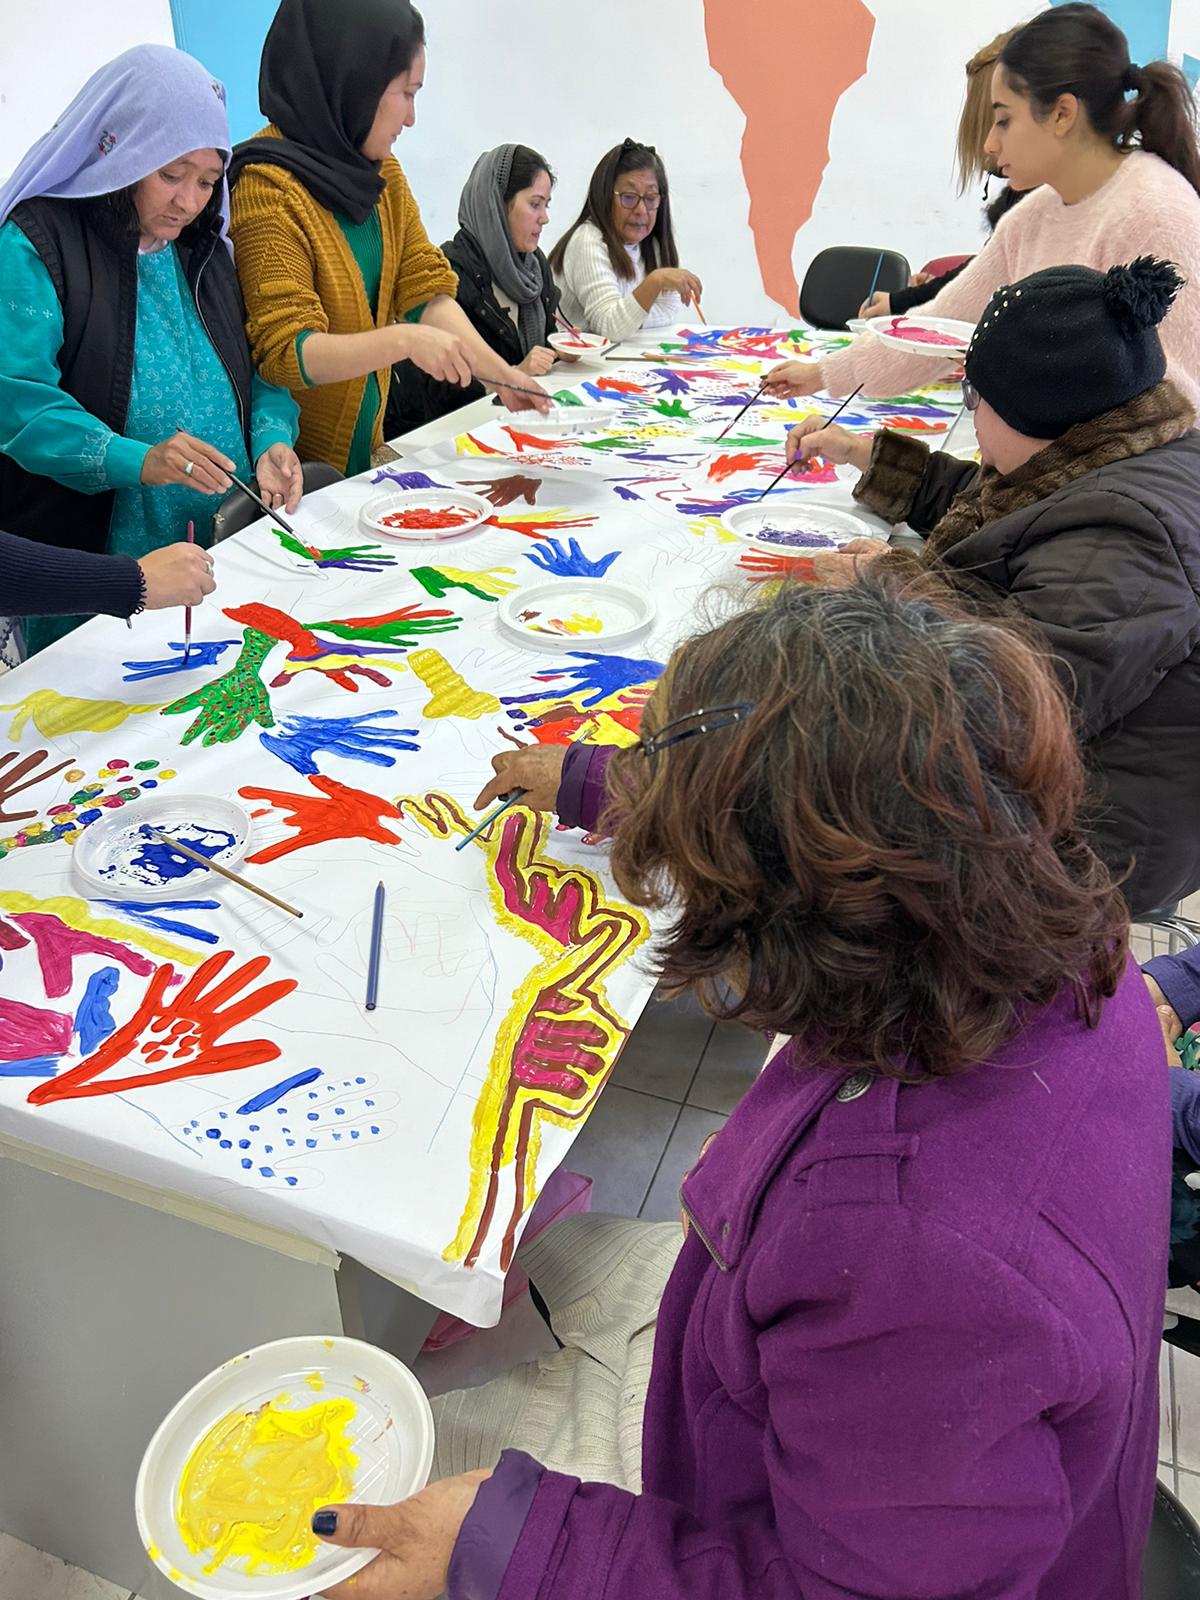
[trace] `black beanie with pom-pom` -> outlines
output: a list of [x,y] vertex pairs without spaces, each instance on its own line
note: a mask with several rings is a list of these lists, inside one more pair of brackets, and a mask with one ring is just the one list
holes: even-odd
[[996,291],[974,331],[965,362],[966,379],[1005,422],[1027,437],[1055,440],[1073,426],[1114,409],[1161,382],[1165,374],[1165,358],[1157,330],[1184,281],[1171,263],[1141,256],[1129,264],[1101,272],[1075,264],[1045,269]]

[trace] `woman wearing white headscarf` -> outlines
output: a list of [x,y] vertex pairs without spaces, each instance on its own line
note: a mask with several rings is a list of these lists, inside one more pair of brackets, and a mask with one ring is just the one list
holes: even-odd
[[[230,473],[257,477],[261,492],[272,506],[295,507],[301,492],[301,466],[292,448],[299,413],[291,396],[256,377],[245,335],[243,306],[224,230],[227,209],[224,170],[231,147],[223,86],[195,59],[169,47],[146,45],[127,51],[97,72],[0,191],[0,453],[0,528],[52,545],[138,559],[183,537],[189,520],[207,544],[216,497],[231,488]],[[25,630],[31,653],[79,622],[78,616],[35,620]]]
[[[457,302],[479,335],[510,366],[538,378],[548,372],[557,357],[549,345],[560,295],[538,241],[549,219],[554,177],[545,158],[527,145],[506,143],[479,156],[462,191],[458,210],[459,232],[441,248],[458,276]],[[442,415],[485,393],[478,383],[468,389],[434,380],[410,362],[396,363],[389,400],[386,431],[390,438]]]

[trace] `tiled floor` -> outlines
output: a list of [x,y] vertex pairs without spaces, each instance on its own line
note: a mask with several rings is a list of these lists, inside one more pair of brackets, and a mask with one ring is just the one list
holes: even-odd
[[[593,1209],[662,1220],[678,1216],[678,1185],[707,1135],[720,1127],[763,1063],[767,1041],[734,1024],[710,1022],[692,1002],[653,1002],[637,1025],[597,1109],[572,1149],[567,1165],[594,1178]],[[554,1345],[526,1295],[508,1308],[498,1325],[458,1345],[418,1360],[417,1371],[430,1394],[478,1383]],[[1164,1346],[1161,1370],[1160,1476],[1200,1518],[1200,1359]],[[125,1592],[0,1534],[0,1600],[127,1600]],[[1185,1290],[1171,1299],[1175,1309],[1200,1317],[1200,1295]],[[1134,947],[1139,960],[1157,952],[1143,937]],[[1185,909],[1200,920],[1199,895]]]

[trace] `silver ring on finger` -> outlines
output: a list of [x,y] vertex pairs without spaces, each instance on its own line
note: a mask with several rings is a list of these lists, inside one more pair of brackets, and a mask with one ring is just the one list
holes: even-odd
[[184,470],[184,475],[190,478],[193,474],[195,469],[195,463],[189,460],[185,463]]

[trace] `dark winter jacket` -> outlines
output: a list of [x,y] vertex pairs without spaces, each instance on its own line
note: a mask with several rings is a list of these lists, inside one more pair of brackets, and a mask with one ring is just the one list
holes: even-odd
[[1168,382],[1124,406],[1072,429],[1008,477],[940,453],[931,455],[921,442],[886,433],[878,436],[871,466],[855,490],[856,497],[880,515],[930,535],[924,561],[957,582],[979,581],[1011,602],[1042,631],[1077,714],[1079,733],[1096,783],[1089,812],[1095,847],[1123,881],[1123,891],[1135,918],[1200,889],[1200,442],[1191,408]]
[[[517,366],[525,356],[514,323],[495,297],[491,268],[475,238],[462,229],[442,247],[458,277],[457,302],[478,332],[504,362]],[[408,360],[394,365],[385,420],[385,437],[390,439],[444,415],[484,395],[484,388],[476,381],[466,388],[431,378]],[[537,251],[543,282],[542,301],[545,311],[545,339],[556,330],[554,314],[561,296],[543,254]]]

